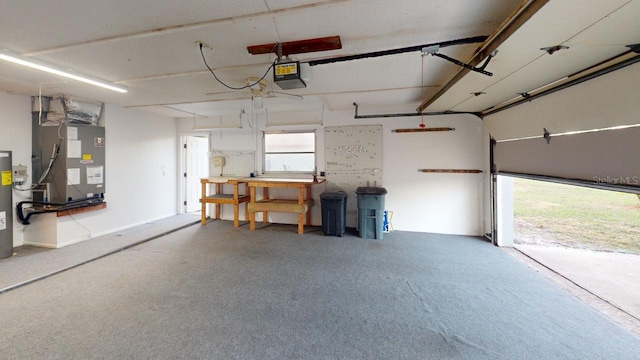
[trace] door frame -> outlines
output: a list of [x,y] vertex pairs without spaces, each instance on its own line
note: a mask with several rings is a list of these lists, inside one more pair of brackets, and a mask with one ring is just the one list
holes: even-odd
[[[179,161],[178,184],[178,203],[177,201],[178,214],[186,214],[186,207],[183,203],[186,201],[187,183],[186,178],[184,175],[187,170],[187,154],[185,146],[187,142],[187,137],[193,136],[206,137],[210,156],[211,152],[211,136],[210,132],[186,132],[181,134],[180,132],[178,146]],[[209,163],[209,173],[211,166]]]

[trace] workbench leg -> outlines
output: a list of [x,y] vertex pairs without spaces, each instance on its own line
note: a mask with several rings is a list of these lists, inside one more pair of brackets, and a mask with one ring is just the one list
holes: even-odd
[[235,228],[239,227],[239,204],[235,203],[237,204],[234,204],[234,226]]
[[[253,231],[254,229],[255,231],[255,212],[251,212],[249,215],[249,219],[250,223],[249,229]],[[250,200],[251,202],[255,202],[256,201],[256,197],[255,187],[250,187]],[[248,211],[248,202],[247,204],[247,213]]]
[[304,224],[303,226],[304,215],[301,213],[299,213],[298,216],[298,234],[303,234],[304,232]]
[[[217,203],[216,206],[216,212],[215,219],[218,220],[220,219],[221,211],[221,204]],[[217,183],[216,184],[216,194],[221,194],[221,185],[223,184]]]
[[207,206],[204,200],[206,197],[206,190],[207,184],[203,181],[205,180],[201,180],[201,225],[206,225],[206,210]]
[[[263,224],[266,224],[268,219],[268,212],[264,211],[266,212],[263,212],[263,218],[262,220]],[[268,188],[264,187],[263,190],[263,199],[268,199]]]
[[233,189],[234,215],[234,226],[235,228],[239,227],[239,205],[240,207],[239,200],[239,187],[238,183],[233,184]]
[[[310,201],[311,199],[311,187],[312,186],[308,185],[304,187],[306,190],[305,201]],[[311,225],[311,208],[309,208],[306,213],[306,225]],[[304,194],[300,194],[301,197]]]
[[[248,203],[249,202],[245,202],[245,219],[243,220],[247,221],[249,220]],[[245,183],[245,194],[249,194],[251,197],[251,194],[249,190],[248,184]]]

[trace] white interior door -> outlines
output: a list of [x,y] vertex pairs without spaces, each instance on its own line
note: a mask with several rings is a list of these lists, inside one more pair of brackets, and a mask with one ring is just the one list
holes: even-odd
[[201,186],[200,179],[209,176],[209,140],[207,136],[185,136],[185,147],[186,168],[185,175],[185,213],[195,212],[200,210]]

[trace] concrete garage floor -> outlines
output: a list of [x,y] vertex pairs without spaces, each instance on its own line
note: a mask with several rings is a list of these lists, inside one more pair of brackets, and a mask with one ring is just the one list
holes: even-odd
[[634,333],[640,335],[640,286],[638,282],[640,278],[640,256],[631,254],[585,250],[554,246],[529,245],[519,244],[515,248],[507,251],[557,283],[605,315]]

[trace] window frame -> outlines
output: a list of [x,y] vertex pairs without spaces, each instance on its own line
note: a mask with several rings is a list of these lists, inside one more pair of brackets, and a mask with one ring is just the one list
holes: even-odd
[[[265,174],[275,175],[294,174],[306,175],[310,174],[312,175],[316,173],[317,165],[317,130],[313,129],[314,130],[289,130],[267,131],[263,131],[262,148],[263,152],[262,161],[262,173]],[[295,134],[300,133],[313,134],[314,138],[314,148],[313,152],[266,152],[266,139],[267,135],[276,134]],[[314,169],[310,171],[266,171],[266,158],[268,154],[313,154],[313,160]]]

